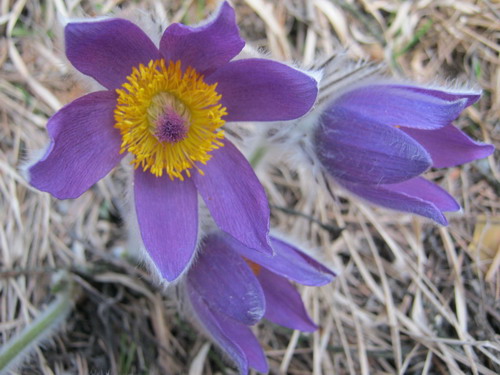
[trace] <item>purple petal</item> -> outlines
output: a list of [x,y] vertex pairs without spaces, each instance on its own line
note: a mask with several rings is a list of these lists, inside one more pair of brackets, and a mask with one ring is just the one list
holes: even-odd
[[237,252],[242,256],[268,269],[277,274],[304,285],[317,286],[325,285],[332,281],[336,274],[331,270],[291,245],[278,239],[271,237],[271,242],[275,255],[270,257],[264,254],[258,253],[248,248],[239,242],[225,235],[226,242],[230,243],[233,250]]
[[320,160],[328,172],[333,176],[346,181],[357,183],[380,184],[400,182],[419,175],[428,169],[432,163],[430,157],[423,147],[410,137],[399,129],[382,124],[374,119],[367,118],[354,111],[338,107],[334,105],[324,112],[321,118],[321,122],[316,132],[316,151]]
[[242,323],[249,325],[255,324],[262,318],[265,311],[265,300],[261,286],[246,262],[231,247],[221,236],[211,235],[204,238],[203,250],[188,276],[188,282],[206,301],[211,308],[221,312]]
[[459,116],[472,100],[469,94],[453,95],[438,91],[401,85],[370,85],[357,88],[344,94],[334,102],[336,106],[340,106],[362,114],[365,118],[370,118],[379,123],[391,126],[400,126],[423,129],[436,129],[447,125]]
[[[436,89],[420,87],[416,86],[402,86],[407,90],[416,92],[421,93],[439,98],[446,101],[453,101],[465,99],[466,101],[466,107],[470,106],[479,100],[481,96],[481,91],[468,91],[453,91],[449,90],[445,91]],[[395,86],[400,86],[399,84]]]
[[244,59],[230,62],[206,78],[207,84],[217,83],[217,92],[222,95],[221,104],[227,108],[228,114],[224,119],[228,121],[275,121],[296,119],[309,111],[315,102],[318,90],[316,80],[308,75],[298,70],[278,62],[262,59]]
[[455,211],[460,210],[460,206],[454,198],[446,191],[437,185],[423,178],[419,177],[401,183],[385,185],[384,188],[391,191],[422,199],[422,200],[433,203],[440,211]]
[[223,314],[217,312],[210,309],[204,299],[193,287],[188,284],[188,292],[192,306],[199,320],[212,338],[220,347],[236,363],[241,375],[247,375],[249,366],[263,373],[268,373],[268,366],[265,356],[259,343],[248,327],[231,319]]
[[160,50],[165,59],[175,61],[180,60],[184,68],[190,66],[202,74],[208,75],[221,66],[227,63],[241,51],[245,44],[239,33],[236,23],[234,11],[228,3],[224,2],[215,16],[211,21],[201,26],[195,27],[191,27],[176,23],[171,25],[165,30],[160,43]]
[[451,124],[437,130],[427,131],[418,129],[402,128],[402,130],[411,136],[425,148],[430,154],[433,162],[433,166],[437,168],[449,167],[458,165],[489,156],[496,149],[493,145],[477,142],[473,140],[460,130]]
[[399,191],[393,191],[388,188],[389,185],[373,186],[368,185],[347,183],[344,181],[339,181],[343,186],[355,194],[375,204],[392,209],[420,215],[431,219],[442,225],[447,225],[448,223],[441,210],[433,202],[405,193],[403,188]]
[[162,276],[169,281],[173,281],[184,271],[194,254],[197,241],[198,215],[197,193],[194,184],[188,179],[182,181],[178,179],[170,180],[168,176],[157,177],[148,171],[145,172],[141,169],[136,169],[134,179],[134,189],[136,213],[143,242],[145,247]]
[[65,36],[66,54],[71,63],[81,72],[91,77],[110,90],[118,88],[126,81],[126,77],[132,73],[132,67],[137,67],[141,64],[147,65],[150,60],[160,59],[160,55],[158,49],[145,33],[136,25],[127,20],[114,18],[101,21],[81,22],[69,23],[65,28]]
[[120,153],[121,137],[119,131],[113,127],[114,121],[113,113],[116,102],[116,94],[106,91],[101,91],[89,94],[80,98],[65,106],[49,119],[47,129],[51,139],[50,146],[41,160],[29,168],[30,182],[37,189],[48,192],[60,199],[76,198],[91,187],[95,183],[106,175],[124,157]]
[[299,293],[292,284],[284,278],[276,275],[263,268],[258,272],[257,276],[262,286],[266,300],[266,312],[264,317],[274,323],[280,325],[293,329],[309,332],[315,331],[317,327],[307,314]]
[[204,175],[198,174],[193,174],[193,180],[217,224],[220,228],[251,248],[264,252],[273,253],[268,241],[270,212],[265,192],[249,163],[233,144],[226,140],[223,147],[213,152],[213,157],[204,165],[199,166],[204,171]]

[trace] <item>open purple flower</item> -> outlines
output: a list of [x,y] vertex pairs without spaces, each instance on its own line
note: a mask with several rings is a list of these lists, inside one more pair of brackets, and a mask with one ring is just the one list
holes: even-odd
[[479,99],[480,93],[446,91],[399,84],[371,84],[358,87],[342,94],[327,105],[319,120],[314,136],[315,152],[324,169],[342,186],[357,195],[373,203],[393,209],[418,214],[432,219],[445,226],[448,222],[442,212],[459,210],[460,206],[445,190],[419,176],[431,167],[439,168],[453,166],[488,156],[495,150],[492,145],[475,142],[451,124],[462,111]]
[[269,209],[264,190],[244,156],[224,136],[222,128],[226,121],[273,121],[295,119],[306,113],[316,100],[317,82],[307,74],[275,61],[260,59],[231,60],[242,50],[244,43],[239,34],[233,9],[225,1],[214,18],[197,28],[173,23],[164,32],[158,48],[140,28],[128,20],[113,18],[98,21],[69,23],[65,29],[66,54],[71,63],[80,71],[100,83],[106,90],[90,93],[65,106],[50,119],[47,126],[51,141],[45,155],[28,169],[30,184],[61,199],[76,198],[107,174],[128,152],[133,155],[135,204],[139,226],[144,244],[157,268],[168,281],[176,279],[192,259],[197,242],[198,222],[198,192],[202,197],[219,227],[251,248],[272,253],[268,239],[269,223]]
[[324,285],[332,281],[335,276],[334,272],[289,244],[273,237],[269,238],[276,255],[271,257],[254,251],[221,232],[214,232],[203,238],[203,245],[196,262],[187,273],[185,283],[189,300],[196,318],[206,332],[227,355],[236,363],[241,374],[247,374],[249,366],[260,372],[268,372],[268,365],[261,347],[248,326],[255,324],[261,319],[265,318],[279,325],[307,332],[314,331],[317,327],[308,316],[299,294],[289,280],[305,285],[316,286]]

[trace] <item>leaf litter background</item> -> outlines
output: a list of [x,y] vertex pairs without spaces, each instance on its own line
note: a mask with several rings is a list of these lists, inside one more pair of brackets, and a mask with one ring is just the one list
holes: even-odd
[[[128,174],[120,167],[77,200],[58,201],[29,187],[19,170],[27,150],[40,149],[47,143],[46,120],[59,108],[89,90],[66,63],[59,37],[58,16],[97,16],[122,10],[151,12],[162,21],[196,23],[216,8],[216,1],[130,1],[0,0],[0,346],[36,317],[54,297],[50,282],[58,270],[67,270],[77,289],[74,309],[53,338],[44,342],[13,374],[231,374],[235,371],[177,310],[175,299],[164,295],[148,272],[127,255],[127,231],[121,216]],[[500,176],[497,151],[492,157],[460,167],[428,172],[428,176],[446,188],[462,203],[463,213],[450,215],[450,227],[442,228],[422,219],[374,208],[349,198],[311,189],[295,166],[260,164],[257,170],[269,194],[273,209],[272,223],[282,232],[291,233],[342,273],[334,283],[326,287],[301,289],[308,310],[321,328],[313,334],[302,334],[264,322],[254,329],[267,354],[272,374],[496,374],[500,372],[500,199]],[[386,62],[393,74],[420,82],[473,81],[484,90],[483,98],[456,122],[473,137],[500,146],[500,44],[500,4],[494,1],[302,0],[242,0],[233,2],[243,35],[251,46],[262,49],[275,58],[309,65],[344,46],[352,58]]]

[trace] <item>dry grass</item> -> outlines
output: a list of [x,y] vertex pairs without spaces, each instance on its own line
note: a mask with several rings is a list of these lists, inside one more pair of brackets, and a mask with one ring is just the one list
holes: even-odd
[[[58,201],[29,187],[18,170],[27,150],[41,148],[47,141],[45,122],[59,107],[86,91],[69,73],[61,48],[54,41],[58,15],[99,15],[118,8],[137,7],[174,21],[196,22],[214,8],[215,1],[130,1],[0,0],[0,83],[0,343],[6,342],[37,316],[53,297],[49,284],[58,269],[68,269],[80,291],[73,310],[60,332],[38,349],[16,373],[31,374],[161,374],[203,374],[233,372],[177,312],[174,300],[162,294],[146,271],[122,256],[126,247],[126,232],[119,214],[126,175],[120,167],[77,200]],[[419,218],[396,214],[316,191],[313,199],[305,188],[299,172],[281,168],[265,180],[273,204],[287,210],[273,209],[273,221],[279,229],[304,239],[343,274],[330,286],[302,290],[308,309],[321,328],[311,336],[263,323],[256,330],[267,354],[273,374],[494,374],[500,373],[500,293],[500,248],[488,249],[500,236],[500,176],[497,155],[462,167],[429,173],[462,202],[463,214],[452,216],[450,227],[442,228]],[[340,45],[347,46],[352,57],[388,62],[394,74],[408,76],[419,82],[434,82],[437,77],[477,82],[485,92],[479,103],[466,111],[457,124],[476,138],[500,145],[498,117],[500,110],[500,5],[492,1],[309,0],[241,0],[235,2],[242,33],[252,45],[266,48],[274,57],[311,64],[316,57],[330,54]]]

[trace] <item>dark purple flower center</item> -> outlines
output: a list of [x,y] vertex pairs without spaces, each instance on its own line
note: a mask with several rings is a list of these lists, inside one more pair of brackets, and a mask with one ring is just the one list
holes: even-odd
[[156,128],[155,135],[158,140],[162,142],[176,143],[182,140],[187,136],[188,130],[188,126],[187,121],[174,110],[172,109],[168,109],[156,119]]

